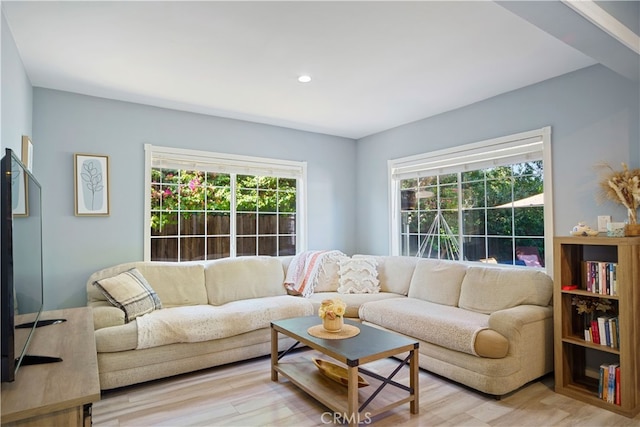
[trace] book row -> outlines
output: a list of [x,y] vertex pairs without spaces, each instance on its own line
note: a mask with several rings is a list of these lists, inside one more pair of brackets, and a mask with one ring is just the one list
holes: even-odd
[[620,383],[621,381],[620,368],[619,364],[604,364],[600,366],[599,386],[598,390],[599,398],[609,403],[621,406],[620,388],[621,390]]
[[585,287],[588,292],[603,295],[618,295],[617,272],[617,263],[596,261],[584,261],[585,275]]
[[619,349],[619,324],[618,317],[606,316],[601,316],[590,321],[590,325],[584,330],[584,337],[585,341],[592,342],[596,344],[605,345],[615,349]]

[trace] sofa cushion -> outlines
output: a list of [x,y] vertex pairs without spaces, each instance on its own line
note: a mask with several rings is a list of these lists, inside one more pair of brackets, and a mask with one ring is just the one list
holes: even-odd
[[87,283],[87,299],[89,303],[106,300],[105,296],[92,283],[103,278],[111,277],[135,267],[142,274],[161,300],[164,307],[206,304],[208,303],[206,290],[204,284],[204,266],[202,262],[138,262],[121,264],[97,271],[90,276]]
[[[402,295],[407,295],[414,270],[419,258],[403,256],[372,256],[377,262],[378,279],[380,283],[380,292],[390,292]],[[367,255],[356,254],[351,258],[370,257]]]
[[377,268],[377,260],[373,257],[364,257],[352,258],[344,257],[338,261],[339,269],[339,286],[337,290],[340,293],[378,293],[380,289]]
[[286,272],[294,257],[293,255],[289,255],[287,256],[278,256],[277,259],[280,260],[281,263],[283,267],[284,274],[286,275]]
[[202,262],[141,262],[137,267],[154,289],[160,298],[164,307],[207,304],[207,296],[204,284],[204,266]]
[[314,307],[314,313],[317,313],[321,303],[325,299],[333,299],[338,298],[345,302],[347,306],[344,317],[357,319],[359,316],[358,312],[361,305],[370,301],[376,301],[399,298],[406,299],[406,297],[398,294],[387,292],[383,292],[372,294],[344,294],[336,292],[322,292],[320,293],[315,293],[308,298],[312,303]]
[[209,304],[219,305],[238,300],[282,295],[286,295],[286,291],[283,285],[284,279],[284,273],[281,262],[277,258],[264,256],[254,256],[250,257],[244,257],[221,259],[207,264],[205,268],[205,283]]
[[463,278],[465,277],[467,266],[458,262],[430,259],[420,259],[415,268],[410,284],[408,294],[409,297],[451,306],[457,306],[458,304]]
[[476,341],[480,331],[488,329],[488,323],[489,315],[466,310],[456,307],[433,303],[415,298],[407,298],[368,302],[362,305],[359,312],[360,319],[426,342],[457,351],[479,356],[476,350]]
[[137,317],[153,311],[162,308],[161,301],[144,277],[136,268],[132,268],[115,276],[99,280],[94,283],[103,293],[109,302],[124,311],[125,315],[125,322],[129,322]]
[[462,283],[459,306],[476,312],[489,314],[501,310],[521,305],[534,305],[545,306],[550,304],[552,293],[552,280],[548,275],[541,271],[525,268],[475,267],[469,267]]
[[118,352],[130,350],[134,350],[137,346],[137,322],[133,321],[123,325],[109,327],[100,329],[95,331],[96,349],[98,353],[103,353]]

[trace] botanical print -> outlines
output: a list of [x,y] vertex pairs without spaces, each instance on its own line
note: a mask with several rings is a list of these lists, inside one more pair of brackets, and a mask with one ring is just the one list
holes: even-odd
[[102,210],[103,206],[103,199],[102,195],[104,190],[102,166],[99,162],[93,159],[87,159],[82,162],[81,169],[81,176],[83,188],[82,195],[83,193],[83,204],[86,209],[93,212]]
[[109,172],[107,156],[95,155],[75,154],[75,181],[76,195],[75,199],[76,207],[75,215],[109,215],[109,186],[108,176]]

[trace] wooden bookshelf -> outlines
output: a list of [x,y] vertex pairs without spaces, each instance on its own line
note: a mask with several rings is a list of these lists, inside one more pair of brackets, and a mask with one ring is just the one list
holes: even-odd
[[[554,343],[555,365],[555,391],[562,394],[632,418],[640,412],[640,237],[627,237],[617,238],[598,236],[594,237],[555,237],[554,242]],[[611,309],[605,313],[618,318],[617,345],[593,342],[584,329],[588,323],[571,302],[575,299],[592,299],[599,303],[606,299]],[[606,366],[618,364],[620,368],[619,404],[607,402],[600,397],[600,386],[599,371],[601,365]],[[601,277],[597,290],[588,288],[593,277],[588,266],[594,263],[607,266],[615,266],[615,275]],[[618,291],[612,295],[607,293],[607,286],[612,286],[614,277]],[[577,289],[562,289],[569,285],[578,285]],[[595,317],[602,316],[604,312],[596,312]]]

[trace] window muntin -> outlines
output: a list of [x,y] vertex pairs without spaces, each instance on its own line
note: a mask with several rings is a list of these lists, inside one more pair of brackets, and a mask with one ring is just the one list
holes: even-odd
[[389,161],[391,215],[390,254],[494,262],[545,267],[544,260],[552,258],[552,225],[550,157],[550,127],[440,151]]
[[157,261],[182,261],[212,259],[248,255],[291,255],[305,248],[304,194],[306,163],[201,152],[145,145],[148,195],[145,212],[146,218],[145,259]]
[[297,185],[296,180],[292,179],[246,175],[238,175],[236,181],[236,189],[237,256],[250,255],[292,255],[296,253],[296,193]]
[[230,204],[231,198],[230,175],[204,172],[205,171],[156,168],[152,168],[151,195],[151,234],[150,238],[151,250],[150,261],[179,261],[213,259],[230,256]]

